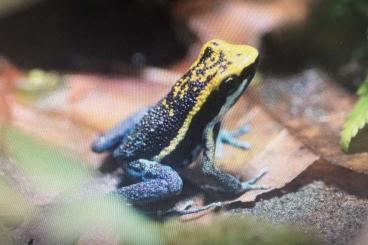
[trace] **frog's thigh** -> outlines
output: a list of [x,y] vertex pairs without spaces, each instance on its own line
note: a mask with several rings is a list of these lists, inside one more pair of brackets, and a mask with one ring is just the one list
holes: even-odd
[[130,202],[137,203],[146,203],[159,200],[179,194],[181,191],[183,184],[182,180],[178,173],[170,167],[156,162],[142,159],[126,164],[126,173],[128,177],[132,179],[135,183],[121,188],[116,191]]
[[126,119],[118,123],[102,135],[95,140],[94,141],[91,146],[92,150],[95,152],[102,152],[116,147],[131,131],[134,127],[142,118],[145,114],[151,107],[145,107],[137,112]]

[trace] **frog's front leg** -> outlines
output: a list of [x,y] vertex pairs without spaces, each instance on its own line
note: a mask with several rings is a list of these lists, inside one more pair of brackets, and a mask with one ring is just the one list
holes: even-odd
[[223,144],[228,144],[241,149],[245,150],[250,149],[251,145],[250,143],[246,141],[238,140],[237,137],[241,136],[249,132],[251,128],[251,126],[247,123],[238,128],[234,130],[229,130],[221,128],[218,135],[216,145],[216,156],[218,157],[222,155]]
[[182,191],[183,182],[178,173],[170,167],[156,162],[143,159],[141,159],[128,163],[125,167],[126,174],[133,182],[133,184],[121,188],[117,190],[117,193],[123,196],[129,202],[137,204],[143,204],[167,198],[178,194]]
[[[206,130],[204,134],[204,151],[201,169],[203,174],[212,178],[215,182],[217,186],[211,187],[212,190],[216,190],[227,193],[239,194],[249,190],[262,189],[267,189],[268,187],[263,186],[259,185],[255,185],[256,181],[263,177],[266,172],[267,171],[263,171],[255,177],[248,181],[242,182],[235,177],[230,174],[224,172],[217,167],[214,163],[215,159],[216,140],[216,128],[209,126]],[[204,186],[205,189],[209,187]]]
[[126,119],[118,123],[112,127],[112,128],[102,135],[95,140],[94,141],[91,146],[92,150],[99,153],[107,150],[114,149],[131,131],[134,127],[142,118],[148,110],[149,110],[150,106],[142,109],[137,112]]

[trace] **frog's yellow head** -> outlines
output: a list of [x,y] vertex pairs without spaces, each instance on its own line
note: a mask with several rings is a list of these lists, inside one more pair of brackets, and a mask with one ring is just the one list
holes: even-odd
[[[221,78],[225,78],[227,76],[239,75],[245,70],[252,66],[257,62],[258,58],[258,51],[253,47],[246,45],[240,45],[230,44],[222,40],[215,39],[206,43],[201,50],[201,51],[196,63],[198,63],[201,59],[205,59],[204,65],[208,68],[209,67],[214,68],[214,71],[217,67],[220,74],[219,74]],[[217,62],[217,66],[216,64],[215,67],[213,62]],[[210,56],[208,60],[207,56]]]
[[254,76],[256,67],[258,62],[258,50],[248,45],[234,45],[218,39],[215,39],[208,42],[204,45],[198,58],[192,68],[193,69],[192,73],[202,69],[206,71],[207,77],[204,79],[199,78],[198,80],[202,81],[206,84],[197,98],[197,106],[199,106],[199,110],[206,104],[205,111],[209,107],[218,112],[215,117],[214,121],[220,120],[229,109],[238,99],[245,90]]
[[248,45],[234,45],[218,39],[214,39],[206,43],[203,47],[197,59],[186,74],[177,83],[174,87],[174,95],[177,88],[179,93],[187,93],[186,88],[196,89],[197,86],[199,91],[201,92],[196,94],[197,100],[196,107],[201,107],[203,103],[207,100],[210,95],[213,96],[225,98],[229,97],[229,100],[223,102],[226,107],[230,107],[239,97],[246,88],[252,79],[255,73],[255,69],[258,61],[258,50]]
[[[253,77],[258,60],[258,50],[248,45],[234,45],[218,39],[214,39],[206,43],[201,50],[196,60],[182,78],[177,81],[173,87],[172,94],[174,99],[184,99],[186,94],[193,92],[199,97],[200,101],[206,99],[206,97],[214,91],[220,89],[222,84],[227,84],[226,87],[233,87],[233,89],[241,85],[240,82],[247,80],[248,84]],[[227,93],[224,89],[222,93]]]

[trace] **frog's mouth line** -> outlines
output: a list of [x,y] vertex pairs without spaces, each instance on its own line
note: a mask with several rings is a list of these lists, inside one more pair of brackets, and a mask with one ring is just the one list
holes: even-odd
[[215,118],[211,121],[210,125],[214,125],[222,119],[227,111],[231,108],[242,94],[246,88],[249,84],[251,79],[247,78],[245,78],[240,84],[236,90],[230,95],[226,98],[226,101]]

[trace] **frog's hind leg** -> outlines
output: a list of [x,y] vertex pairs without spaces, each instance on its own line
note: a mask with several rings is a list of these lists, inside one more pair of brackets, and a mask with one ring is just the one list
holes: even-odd
[[236,138],[241,136],[247,133],[251,130],[251,125],[247,123],[234,130],[220,129],[219,133],[218,134],[216,145],[216,157],[218,157],[222,155],[223,144],[228,144],[240,149],[247,150],[251,148],[251,144],[249,142],[236,139]]
[[183,181],[177,172],[170,167],[156,162],[143,159],[140,159],[135,161],[128,163],[125,168],[127,176],[133,181],[133,184],[121,188],[117,190],[117,193],[124,197],[128,202],[138,204],[143,204],[164,199],[173,196],[177,195],[181,192],[183,185]]
[[151,107],[145,107],[128,118],[118,123],[105,133],[99,137],[92,143],[91,147],[94,152],[101,152],[115,148],[132,130],[136,124],[140,121],[145,114],[150,108]]
[[208,186],[206,185],[201,186],[203,190],[216,191],[232,194],[240,194],[244,192],[250,190],[263,189],[267,189],[270,187],[255,184],[258,180],[262,178],[268,171],[263,171],[255,177],[248,181],[242,182],[232,175],[225,172],[218,168],[215,164],[215,152],[216,148],[215,133],[216,127],[208,127],[206,130],[204,140],[204,149],[202,161],[202,165],[201,172],[206,176],[214,181],[214,183]]

